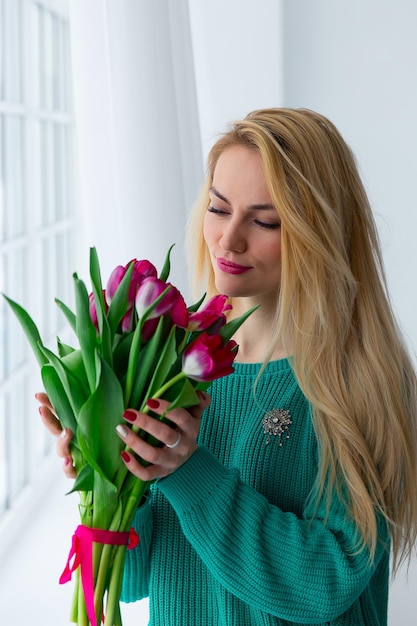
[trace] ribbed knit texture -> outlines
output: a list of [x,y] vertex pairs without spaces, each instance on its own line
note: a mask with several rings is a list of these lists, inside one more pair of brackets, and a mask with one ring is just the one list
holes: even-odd
[[[203,416],[198,451],[176,472],[154,484],[149,502],[138,510],[134,524],[141,537],[140,547],[128,553],[122,599],[129,602],[150,594],[150,626],[264,626],[296,624],[351,626],[386,626],[389,559],[382,543],[388,541],[383,531],[373,567],[368,566],[368,552],[355,553],[354,526],[336,497],[326,521],[322,506],[313,517],[314,506],[307,501],[317,473],[317,443],[312,425],[310,407],[300,390],[287,359],[270,363],[261,377],[254,399],[254,384],[260,365],[235,363],[235,373],[214,382],[210,389],[212,403]],[[269,444],[262,426],[263,414],[274,408],[289,410],[292,423],[281,447],[278,437],[272,435]]]

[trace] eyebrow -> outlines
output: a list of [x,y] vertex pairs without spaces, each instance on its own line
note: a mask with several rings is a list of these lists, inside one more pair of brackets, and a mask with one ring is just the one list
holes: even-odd
[[[274,205],[268,203],[264,204],[260,203],[262,204],[255,204],[248,207],[251,210],[276,210],[274,206]],[[212,193],[218,198],[230,206],[231,206],[231,202],[213,186],[211,186],[209,190]]]

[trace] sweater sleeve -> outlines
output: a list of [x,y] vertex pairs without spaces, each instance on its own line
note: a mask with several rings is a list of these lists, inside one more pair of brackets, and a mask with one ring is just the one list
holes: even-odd
[[124,575],[121,594],[121,600],[124,602],[134,602],[148,596],[149,592],[149,581],[150,551],[152,536],[153,523],[151,503],[151,495],[147,500],[137,511],[134,519],[133,526],[139,536],[139,544],[131,551],[127,551],[124,571]]
[[320,506],[313,517],[312,511],[306,510],[301,518],[290,512],[285,512],[270,503],[252,487],[241,480],[238,469],[224,467],[208,449],[200,447],[194,455],[174,473],[158,482],[158,487],[176,511],[184,533],[211,572],[225,588],[249,605],[291,622],[310,624],[334,619],[349,609],[368,584],[387,546],[385,525],[381,523],[381,538],[373,564],[369,563],[368,550],[355,551],[355,528],[340,501],[334,501],[328,516]]

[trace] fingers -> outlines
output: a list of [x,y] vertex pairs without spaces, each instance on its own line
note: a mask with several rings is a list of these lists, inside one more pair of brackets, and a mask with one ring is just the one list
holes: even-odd
[[46,394],[42,392],[35,394],[35,397],[40,403],[39,411],[42,421],[48,430],[53,436],[57,437],[56,450],[58,456],[64,459],[63,466],[64,474],[69,478],[76,478],[76,470],[73,464],[70,447],[70,443],[73,437],[71,430],[67,428],[63,429],[61,424]]
[[66,477],[69,478],[74,479],[77,477],[77,473],[75,468],[73,464],[73,460],[71,455],[69,454],[64,457],[63,467],[63,471]]
[[35,394],[35,398],[39,401],[41,405],[43,405],[47,407],[55,414],[55,412],[52,405],[49,400],[47,394],[43,392],[40,392]]
[[[167,424],[147,414],[132,410],[125,411],[124,418],[127,422],[164,444],[162,447],[157,447],[146,442],[143,438],[139,437],[125,424],[120,424],[116,429],[118,434],[129,448],[122,452],[122,458],[129,470],[141,480],[152,480],[166,476],[174,471],[180,466],[194,453],[198,446],[196,441],[199,430],[201,413],[211,402],[209,395],[200,393],[200,404],[187,410],[178,407],[169,412],[169,403],[163,400],[149,400],[148,405],[154,413],[162,416],[166,414],[171,424]],[[146,464],[140,463],[136,457],[140,458]]]

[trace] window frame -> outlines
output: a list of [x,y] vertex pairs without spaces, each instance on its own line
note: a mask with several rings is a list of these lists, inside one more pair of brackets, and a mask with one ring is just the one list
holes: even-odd
[[[21,140],[21,184],[15,186],[22,196],[22,228],[5,234],[0,231],[0,290],[19,302],[29,313],[37,324],[46,345],[54,346],[56,334],[65,340],[67,331],[54,303],[55,295],[69,304],[72,300],[70,277],[76,258],[74,237],[76,224],[74,169],[74,117],[72,103],[68,0],[0,0],[0,20],[5,14],[5,8],[11,1],[19,14],[19,50],[15,55],[20,73],[20,99],[5,98],[6,56],[4,45],[0,51],[0,215],[6,200],[3,188],[5,166],[8,156],[4,133],[8,120],[20,120]],[[14,526],[19,510],[43,490],[53,448],[53,441],[38,417],[34,395],[42,386],[39,368],[17,321],[4,301],[0,303],[0,339],[4,362],[0,369],[0,437],[4,442],[0,450],[0,536],[6,526]],[[49,91],[40,84],[42,56],[39,51],[44,43],[40,32],[35,31],[34,25],[40,26],[42,22],[49,25],[56,40],[53,58],[44,73],[44,81],[53,84]],[[21,260],[22,270],[8,281],[7,276],[13,255]],[[45,215],[44,192],[48,181],[51,211]],[[10,209],[5,205],[4,230],[10,227]],[[22,352],[15,356],[16,362],[9,364],[6,360],[17,348]],[[59,167],[59,176],[51,183],[52,166]],[[51,137],[48,145],[43,139],[43,134]],[[58,57],[60,64],[54,65]]]

